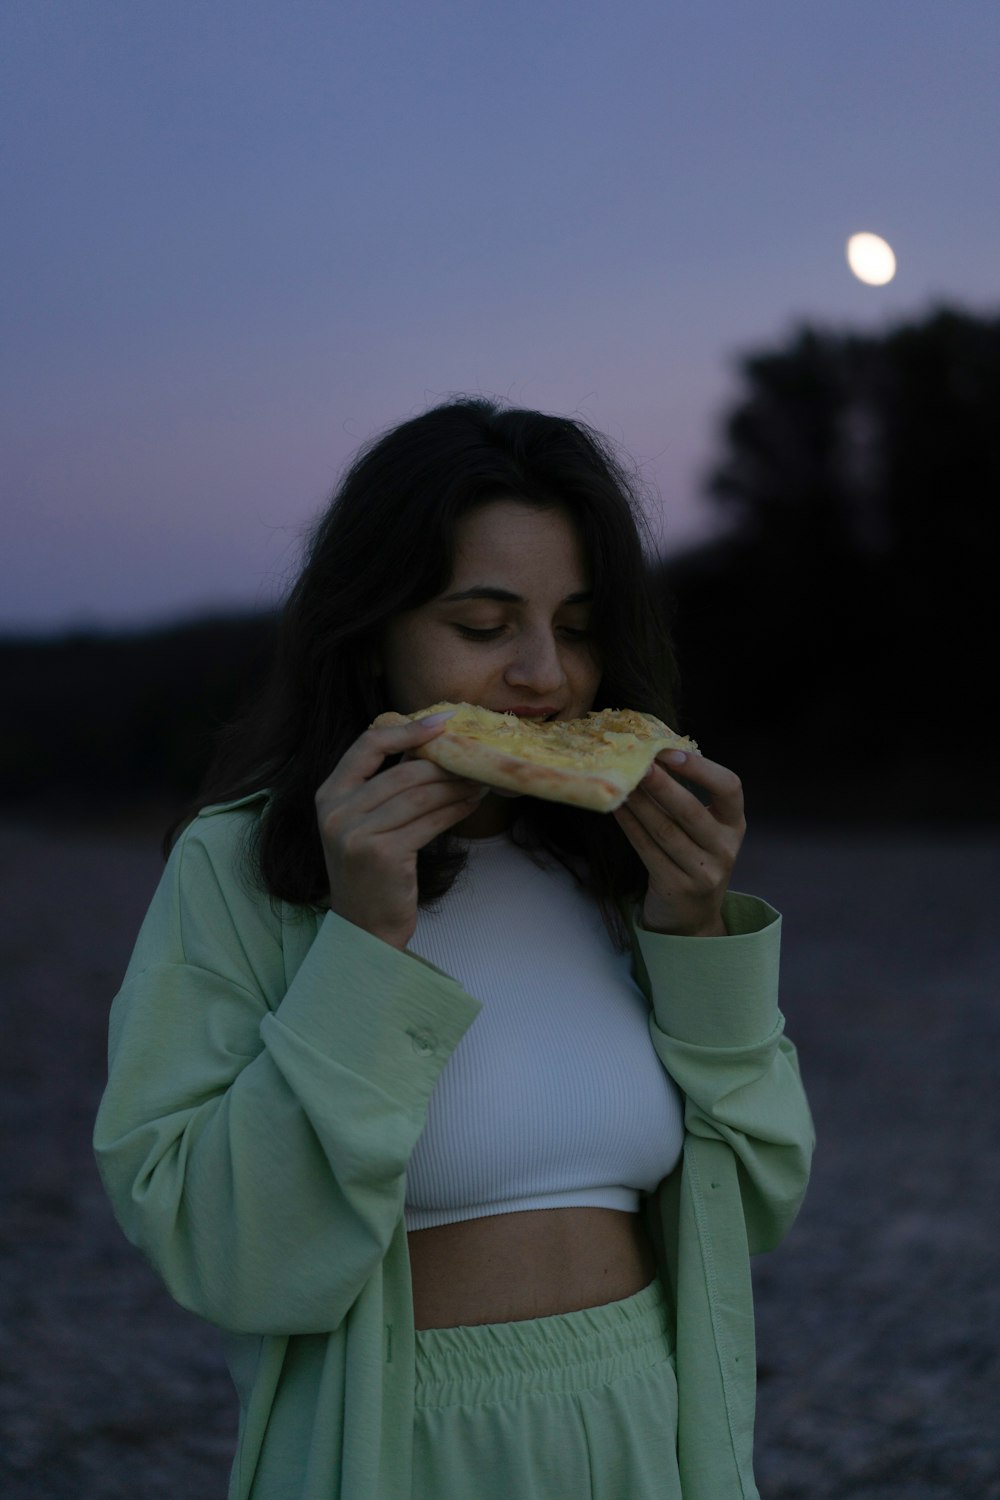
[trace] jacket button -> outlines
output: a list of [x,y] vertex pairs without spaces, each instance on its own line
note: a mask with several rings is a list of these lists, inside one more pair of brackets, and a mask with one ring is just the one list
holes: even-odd
[[410,1032],[411,1041],[414,1051],[423,1056],[429,1055],[434,1051],[436,1038],[431,1034],[424,1032]]

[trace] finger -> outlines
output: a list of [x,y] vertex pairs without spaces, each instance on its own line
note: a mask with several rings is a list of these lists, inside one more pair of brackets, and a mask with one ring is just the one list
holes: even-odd
[[627,838],[639,855],[650,874],[662,868],[665,860],[674,865],[679,876],[689,874],[650,831],[645,824],[626,803],[613,813]]
[[345,787],[327,784],[321,789],[316,801],[322,836],[328,840],[340,841],[359,832],[383,831],[403,825],[407,820],[407,807],[420,811],[427,807],[436,806],[442,800],[478,796],[483,790],[479,784],[444,771],[428,762],[415,761],[393,767],[360,784]]
[[710,794],[712,801],[738,807],[742,813],[743,791],[739,777],[730,769],[702,755],[675,750],[660,753],[653,764],[663,766],[675,779],[685,783],[690,783]]
[[701,802],[694,792],[687,789],[660,766],[653,766],[628,800],[628,804],[654,835],[671,827],[682,829],[687,837],[697,844],[711,845],[719,839],[721,827],[713,812]]
[[675,862],[700,881],[704,871],[714,867],[721,871],[732,871],[746,829],[742,815],[731,825],[724,822],[661,768],[656,767],[624,804]]
[[[649,782],[648,790],[656,789],[655,795],[667,792],[667,781],[683,791],[687,800],[673,801],[672,806],[685,807],[693,814],[694,804],[708,809],[715,820],[733,827],[741,826],[744,815],[743,789],[739,777],[729,769],[700,755],[692,755],[682,751],[670,751],[658,756],[645,780]],[[693,787],[684,786],[685,782],[692,783]]]
[[[454,779],[450,782],[437,782],[406,788],[373,808],[362,812],[344,825],[343,834],[348,839],[353,835],[366,839],[406,831],[408,835],[416,824],[429,816],[433,821],[443,809],[460,807],[465,810],[456,816],[465,816],[480,804],[486,788]],[[421,847],[408,836],[407,846],[411,848]]]
[[722,872],[726,863],[722,851],[709,850],[695,843],[679,825],[668,818],[661,817],[653,822],[645,808],[640,814],[629,802],[616,811],[620,825],[651,873],[667,861],[692,884],[700,888],[709,888]]
[[343,755],[331,775],[346,785],[356,785],[373,777],[387,758],[402,754],[429,742],[443,732],[447,721],[435,715],[431,720],[414,721],[400,717],[400,722],[370,727],[359,736]]
[[339,788],[342,798],[358,809],[374,808],[389,798],[414,787],[433,784],[452,785],[469,789],[480,785],[470,778],[461,776],[424,759],[405,759],[361,783]]
[[484,789],[480,787],[472,796],[444,806],[415,820],[406,826],[405,833],[408,845],[412,850],[417,851],[450,828],[468,818],[481,804]]

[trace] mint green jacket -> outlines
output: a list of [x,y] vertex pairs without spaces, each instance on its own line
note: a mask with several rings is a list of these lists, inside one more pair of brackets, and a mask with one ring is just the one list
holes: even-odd
[[[407,1168],[436,1079],[481,1006],[452,979],[426,961],[389,946],[335,915],[273,903],[242,874],[241,845],[260,798],[203,811],[175,845],[111,1012],[108,1083],[95,1125],[95,1149],[104,1184],[125,1234],[146,1254],[177,1302],[221,1328],[241,1410],[230,1500],[409,1500],[414,1368],[414,1330],[404,1210]],[[686,1097],[683,1163],[646,1202],[649,1226],[675,1316],[679,1399],[678,1451],[685,1500],[756,1500],[752,1466],[755,1364],[749,1253],[774,1247],[792,1222],[805,1189],[814,1134],[796,1063],[776,1002],[780,917],[753,897],[730,895],[724,910],[730,937],[690,940],[646,932],[633,920],[636,975],[650,1002],[652,1045]]]

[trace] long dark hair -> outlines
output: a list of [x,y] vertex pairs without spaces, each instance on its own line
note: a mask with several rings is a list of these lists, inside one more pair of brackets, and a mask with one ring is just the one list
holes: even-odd
[[[258,882],[275,897],[294,904],[320,906],[327,900],[327,879],[314,806],[315,792],[351,744],[381,711],[392,708],[371,665],[386,620],[442,593],[451,576],[456,522],[473,507],[500,497],[565,510],[578,530],[592,573],[593,599],[591,634],[603,668],[595,707],[625,707],[653,713],[675,727],[675,665],[664,604],[652,588],[644,542],[645,522],[636,486],[606,440],[578,420],[501,406],[485,399],[458,399],[439,406],[391,430],[361,450],[311,534],[305,562],[282,611],[272,670],[263,691],[244,716],[225,731],[193,810],[267,788],[270,793],[248,852]],[[609,928],[618,943],[624,936],[618,903],[645,890],[645,869],[613,818],[534,799],[518,803],[518,838],[529,848],[547,851],[570,867],[597,898]],[[437,899],[450,887],[464,861],[447,833],[420,852],[418,870],[421,905]]]

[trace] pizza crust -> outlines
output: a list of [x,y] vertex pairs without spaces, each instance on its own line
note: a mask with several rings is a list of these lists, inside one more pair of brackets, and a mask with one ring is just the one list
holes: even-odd
[[465,703],[439,703],[407,716],[385,712],[374,721],[375,726],[398,724],[451,710],[454,714],[438,737],[409,753],[429,760],[454,773],[493,787],[602,812],[612,811],[625,801],[660,752],[675,748],[699,754],[696,742],[679,735],[655,717],[630,710],[601,710],[577,720],[544,722],[502,714]]

